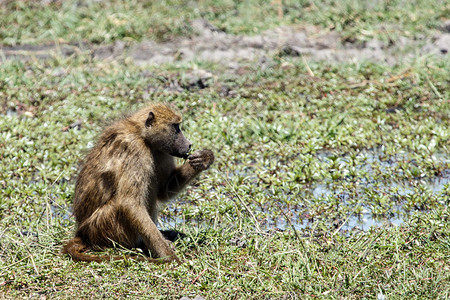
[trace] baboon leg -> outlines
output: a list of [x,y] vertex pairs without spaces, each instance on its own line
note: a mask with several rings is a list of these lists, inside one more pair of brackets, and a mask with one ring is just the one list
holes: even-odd
[[105,205],[96,210],[91,216],[80,224],[75,235],[87,241],[94,246],[93,248],[111,247],[115,243],[127,248],[132,248],[134,247],[139,234],[130,226],[128,219],[121,215],[115,206]]
[[145,208],[146,207],[140,207],[131,201],[126,201],[126,200],[121,203],[123,213],[125,217],[129,218],[129,222],[135,226],[135,230],[139,233],[143,240],[143,241],[154,257],[161,258],[165,261],[170,261],[174,260],[181,264],[181,260],[176,255],[170,246],[168,241],[164,238],[162,234],[158,229]]

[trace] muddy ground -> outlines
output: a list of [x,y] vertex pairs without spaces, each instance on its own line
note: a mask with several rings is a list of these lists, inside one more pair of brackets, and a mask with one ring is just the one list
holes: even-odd
[[194,60],[203,61],[224,62],[231,69],[238,68],[241,61],[255,61],[263,65],[274,56],[301,56],[310,61],[317,60],[326,60],[335,62],[368,60],[390,64],[404,61],[420,55],[434,55],[442,58],[447,57],[450,50],[450,24],[444,23],[440,31],[433,36],[424,36],[417,39],[411,39],[403,36],[387,41],[383,41],[374,39],[363,43],[346,41],[336,32],[327,30],[312,26],[284,26],[265,31],[259,35],[248,36],[244,35],[238,36],[225,33],[201,18],[191,23],[198,35],[190,38],[179,38],[163,43],[159,43],[149,40],[133,43],[118,41],[110,45],[95,45],[82,42],[72,44],[40,45],[0,46],[0,59],[44,59],[56,55],[70,56],[82,53],[87,53],[98,59],[118,59],[126,57],[132,58],[138,64],[159,64],[180,61],[190,61]]

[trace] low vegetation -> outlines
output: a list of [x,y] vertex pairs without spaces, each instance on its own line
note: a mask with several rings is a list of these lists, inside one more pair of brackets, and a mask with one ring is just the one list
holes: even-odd
[[191,1],[181,0],[155,1],[121,1],[117,0],[107,1],[84,0],[80,1],[5,1],[0,6],[0,44],[8,45],[54,43],[76,43],[82,41],[94,43],[110,43],[117,40],[139,40],[143,38],[151,38],[162,42],[177,36],[188,36],[196,33],[189,22],[196,19],[204,18],[223,31],[236,34],[250,34],[279,25],[297,25],[313,24],[343,33],[348,40],[366,41],[375,38],[388,41],[401,35],[413,38],[420,38],[441,28],[442,20],[450,15],[450,4],[443,0],[418,0],[410,1],[392,0],[375,2],[350,0],[341,1],[327,0],[308,1],[304,0],[263,1],[259,0],[234,1],[226,0]]
[[[268,64],[242,62],[233,70],[223,65],[199,61],[156,66],[138,66],[126,58],[115,60],[94,60],[90,55],[81,54],[68,57],[56,56],[48,60],[2,61],[0,70],[0,298],[122,298],[126,297],[161,298],[201,297],[208,298],[370,298],[387,299],[422,298],[445,299],[450,297],[450,212],[450,142],[449,120],[450,112],[449,57],[416,57],[407,62],[391,65],[369,62],[335,63],[331,61],[312,62],[286,56],[273,56]],[[144,105],[149,101],[165,101],[177,107],[184,117],[183,130],[195,149],[210,148],[217,154],[215,164],[162,212],[161,227],[179,230],[188,236],[175,244],[177,253],[185,262],[181,265],[155,265],[129,260],[100,263],[76,263],[61,253],[62,243],[73,235],[75,223],[70,211],[78,164],[105,124]],[[170,30],[166,38],[191,32],[170,24],[186,24],[175,17],[173,9],[178,4],[190,18],[204,16],[218,27],[238,34],[295,21],[294,12],[303,11],[305,22],[320,22],[323,27],[339,16],[338,7],[329,1],[307,2],[297,10],[294,3],[285,2],[283,20],[278,18],[275,4],[258,6],[268,14],[267,22],[234,16],[228,9],[233,7],[244,14],[246,2],[200,1],[197,9],[182,5],[181,1],[145,6],[140,2],[91,2],[77,8],[75,2],[44,4],[37,2],[20,1],[3,5],[0,15],[0,39],[4,45],[48,42],[54,37],[70,42],[86,39],[94,43],[110,42],[116,39],[158,37],[147,31],[152,21],[164,17]],[[339,30],[362,39],[361,31],[385,18],[416,35],[419,27],[434,31],[438,19],[450,8],[442,4],[440,10],[432,9],[436,2],[418,1],[415,7],[389,0],[377,16],[357,6],[353,13],[364,14],[360,17],[344,14],[355,23]],[[99,21],[93,26],[83,19],[107,21],[105,16],[129,19],[123,33],[114,20],[109,26]],[[199,69],[211,75],[199,84],[191,78]],[[30,29],[38,20],[31,12],[41,11],[42,26]],[[130,252],[119,247],[106,252],[121,255]],[[143,8],[152,12],[144,23]],[[315,7],[323,7],[322,19],[314,17],[320,12]],[[59,30],[56,23],[74,27]],[[12,25],[7,31],[1,21]],[[23,30],[22,36],[13,30]]]

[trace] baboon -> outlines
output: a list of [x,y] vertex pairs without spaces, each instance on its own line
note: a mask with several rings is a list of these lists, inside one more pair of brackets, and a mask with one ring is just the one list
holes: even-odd
[[[173,249],[171,244],[156,227],[159,208],[161,203],[166,202],[177,194],[195,177],[202,171],[208,169],[215,159],[212,150],[202,150],[189,154],[191,144],[184,136],[180,129],[181,117],[165,104],[151,104],[132,115],[116,122],[106,128],[100,136],[98,141],[82,163],[81,169],[76,181],[73,209],[77,224],[75,236],[63,247],[63,253],[70,254],[75,261],[100,261],[108,259],[122,259],[107,256],[103,257],[84,253],[87,249],[98,250],[118,244],[128,248],[140,248],[150,257],[145,259],[152,262],[180,262]],[[188,160],[177,168],[174,157],[180,157]]]

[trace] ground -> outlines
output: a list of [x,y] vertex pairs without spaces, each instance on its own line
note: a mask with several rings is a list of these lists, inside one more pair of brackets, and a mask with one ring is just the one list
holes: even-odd
[[[0,298],[183,298],[370,298],[387,299],[422,298],[445,299],[449,297],[450,222],[448,208],[450,196],[449,124],[450,100],[449,20],[450,6],[444,1],[377,1],[373,3],[346,1],[199,1],[174,0],[157,2],[131,1],[0,1],[0,274]],[[182,265],[153,265],[127,259],[97,264],[76,263],[61,253],[62,243],[72,237],[76,225],[71,213],[73,191],[79,163],[103,127],[111,121],[144,105],[149,101],[165,101],[176,107],[184,115],[183,129],[195,149],[210,148],[217,154],[215,164],[162,211],[160,227],[182,231],[188,236],[175,243],[176,253],[184,260]],[[105,252],[123,255],[129,252],[119,247]]]

